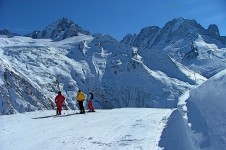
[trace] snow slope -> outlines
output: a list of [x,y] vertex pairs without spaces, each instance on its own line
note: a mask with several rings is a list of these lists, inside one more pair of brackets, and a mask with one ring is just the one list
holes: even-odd
[[[39,111],[23,114],[19,114],[8,116],[0,116],[0,142],[1,140],[0,149],[3,150],[16,150],[20,149],[27,150],[33,149],[34,150],[38,150],[42,149],[49,150],[53,149],[58,150],[64,149],[71,150],[89,149],[108,150],[121,150],[132,149],[136,150],[145,149],[158,150],[162,149],[158,145],[162,131],[169,117],[173,110],[171,109],[129,108],[122,108],[124,109],[99,110],[95,113],[77,114],[69,116],[42,118],[39,117],[54,115],[56,111]],[[70,115],[74,111],[69,111]],[[64,113],[68,112],[63,111]]]
[[196,47],[198,56],[192,59],[182,60],[183,65],[184,64],[193,70],[197,72],[199,72],[209,78],[210,77],[216,74],[222,70],[226,67],[225,63],[226,59],[226,46],[221,47],[214,43],[206,42],[206,40],[201,36],[199,36],[193,43],[194,46]]
[[0,58],[0,85],[3,85],[4,84],[3,79],[3,77],[4,69],[2,60]]
[[185,128],[188,136],[190,140],[190,145],[193,145],[194,149],[195,150],[225,150],[226,144],[226,133],[225,127],[226,121],[225,117],[226,111],[225,112],[226,102],[225,98],[226,96],[225,89],[226,91],[226,71],[225,69],[208,80],[198,87],[185,94],[181,99],[180,103],[178,104],[183,116],[184,120]]

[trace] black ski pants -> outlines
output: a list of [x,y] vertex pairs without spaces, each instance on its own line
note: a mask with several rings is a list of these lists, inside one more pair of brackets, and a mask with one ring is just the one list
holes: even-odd
[[85,113],[84,104],[83,106],[83,101],[78,101],[80,109],[80,113]]

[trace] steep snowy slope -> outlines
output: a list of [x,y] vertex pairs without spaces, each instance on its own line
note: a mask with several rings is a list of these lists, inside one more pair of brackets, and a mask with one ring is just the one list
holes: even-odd
[[[88,65],[85,61],[77,62],[75,60],[71,59],[66,56],[68,53],[67,48],[75,47],[76,45],[69,46],[76,40],[72,38],[71,39],[56,43],[54,43],[49,40],[35,40],[30,38],[22,37],[16,37],[11,39],[3,38],[1,39],[4,46],[1,50],[2,56],[1,58],[4,60],[24,76],[26,80],[37,86],[36,88],[42,89],[42,93],[48,96],[49,99],[53,100],[55,96],[55,93],[59,90],[55,82],[57,79],[60,83],[59,87],[62,91],[66,92],[68,105],[72,108],[75,108],[75,93],[78,89],[78,84],[84,84],[82,80],[86,78],[85,73],[87,72],[89,75]],[[82,40],[93,38],[88,35],[86,38],[82,38]],[[82,41],[79,37],[77,43]],[[22,90],[26,92],[26,88]],[[64,46],[65,42],[68,45]],[[54,44],[54,47],[50,46]],[[26,94],[29,96],[29,93]]]
[[226,67],[225,60],[226,62],[226,54],[225,56],[226,50],[226,45],[219,44],[219,45],[212,43],[208,43],[206,39],[211,39],[201,35],[198,35],[196,39],[192,41],[181,41],[175,42],[175,43],[164,48],[164,53],[166,53],[176,60],[190,69],[208,78],[209,78],[215,74],[222,70]]
[[226,102],[225,98],[226,96],[225,92],[226,88],[226,70],[224,70],[209,79],[200,86],[194,89],[187,93],[182,97],[180,99],[179,107],[184,118],[184,123],[187,134],[190,140],[190,145],[193,145],[194,150],[211,150],[215,149],[220,150],[224,150],[226,145],[226,138],[225,125],[226,121],[225,116],[226,110],[225,112]]
[[183,65],[172,57],[163,51],[155,50],[151,50],[144,48],[140,48],[140,54],[143,58],[144,62],[147,66],[153,70],[159,70],[163,72],[168,76],[172,78],[175,78],[189,83],[193,85],[197,83],[201,83],[201,82],[206,80],[205,77],[203,77],[199,74],[194,71]]
[[4,83],[3,72],[4,74],[4,68],[2,60],[0,58],[0,85],[1,87]]
[[193,45],[196,47],[192,50],[196,49],[197,55],[196,57],[189,59],[185,59],[181,61],[182,63],[196,71],[199,72],[207,77],[210,77],[222,70],[226,67],[226,63],[225,65],[226,59],[226,46],[223,47],[225,48],[220,48],[215,44],[207,43],[200,35],[200,37],[196,39],[193,43]]
[[1,64],[0,68],[0,73],[1,77],[0,82],[0,110],[1,114],[10,114],[18,112],[22,113],[22,112],[38,110],[45,109],[54,109],[54,105],[52,101],[45,95],[44,96],[43,91],[26,77],[22,74],[13,69],[11,66],[5,63],[0,59]]
[[[105,94],[110,95],[108,100],[112,102],[114,107],[171,107],[175,107],[177,102],[177,98],[184,90],[192,88],[191,85],[183,81],[181,81],[175,78],[170,78],[164,73],[160,71],[154,71],[148,68],[142,61],[133,58],[128,61],[121,64],[117,64],[117,66],[114,66],[114,70],[108,71],[103,78],[103,82],[105,89]],[[111,77],[111,80],[108,78]]]

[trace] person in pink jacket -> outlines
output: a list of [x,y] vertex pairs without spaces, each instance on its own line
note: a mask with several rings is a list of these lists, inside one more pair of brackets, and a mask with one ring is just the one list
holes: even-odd
[[93,93],[90,92],[89,95],[90,93],[90,97],[88,103],[89,112],[96,112],[94,111],[93,102],[92,104],[93,98],[94,98]]

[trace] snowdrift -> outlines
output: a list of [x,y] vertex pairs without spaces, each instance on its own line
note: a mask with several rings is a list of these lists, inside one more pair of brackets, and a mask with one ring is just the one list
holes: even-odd
[[[226,70],[224,70],[219,73],[205,82],[200,86],[190,91],[190,95],[188,94],[182,98],[180,104],[179,102],[179,107],[184,115],[184,118],[186,129],[187,134],[190,140],[190,145],[192,145],[195,150],[201,149],[206,150],[224,150],[226,146],[226,129],[225,131],[226,119],[225,117],[226,113],[226,98],[225,100],[226,94]],[[187,105],[183,105],[183,102],[186,98],[187,99],[185,103]]]

